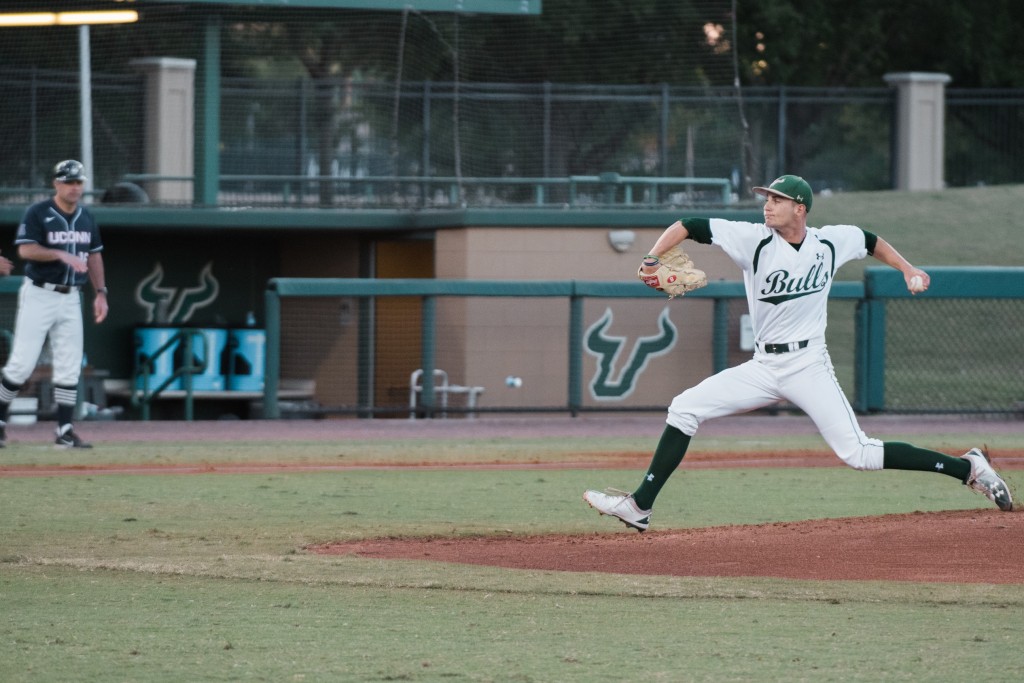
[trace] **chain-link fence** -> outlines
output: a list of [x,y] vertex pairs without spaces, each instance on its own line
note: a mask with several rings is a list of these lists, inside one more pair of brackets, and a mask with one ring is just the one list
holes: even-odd
[[1017,299],[947,299],[897,300],[888,303],[886,334],[885,410],[923,412],[1024,412],[1024,363],[1020,360],[1024,345],[1024,301]]
[[946,89],[946,120],[945,143],[946,152],[945,175],[947,183],[954,187],[964,187],[1023,182],[1024,178],[1024,90],[970,89]]
[[[422,281],[411,283],[375,280],[282,280],[268,294],[266,391],[301,385],[315,388],[316,401],[289,399],[287,390],[273,403],[281,414],[345,413],[402,417],[423,415],[423,386],[447,384],[452,391],[437,393],[431,414],[442,410],[454,416],[482,412],[625,411],[662,410],[675,394],[717,371],[749,360],[752,351],[744,327],[745,302],[740,282],[715,282],[668,306],[659,294],[625,283]],[[926,295],[910,298],[895,270],[869,268],[866,283],[838,282],[834,285],[827,334],[836,375],[854,407],[863,412],[1018,414],[1024,411],[1024,367],[1019,358],[1024,344],[1024,268],[932,268],[933,286]],[[15,315],[18,278],[6,278],[0,299],[0,365],[6,358]],[[415,370],[444,370],[444,378],[413,377]]]
[[[0,202],[26,203],[33,198],[25,196],[24,189],[49,188],[54,164],[63,159],[81,157],[81,131],[79,114],[80,74],[75,71],[29,68],[13,68],[0,65],[0,86],[5,94],[0,100],[0,156],[4,161],[0,171]],[[144,83],[140,75],[96,74],[92,81],[94,152],[94,168],[88,170],[98,188],[112,186],[125,174],[142,172],[143,166]]]
[[[618,411],[663,409],[675,394],[717,371],[748,360],[753,353],[743,329],[744,297],[741,282],[715,282],[669,305],[658,294],[623,283],[339,280],[273,280],[267,296],[268,382],[315,379],[322,412],[414,416],[429,388],[418,371],[444,370],[444,380],[463,387],[481,387],[473,406],[466,406],[467,393],[437,394],[447,412],[516,411]],[[1024,268],[935,268],[929,293],[911,299],[898,271],[869,267],[865,283],[836,282],[827,335],[837,376],[854,407],[863,412],[937,412],[1018,413],[1024,410],[1024,370],[1018,355],[1024,344]]]
[[890,268],[870,267],[865,270],[865,299],[859,306],[859,357],[864,359],[857,373],[856,406],[862,409],[914,412],[971,412],[1016,413],[1024,412],[1024,365],[1020,361],[1020,351],[1024,346],[1024,269],[988,267],[929,267],[932,282],[925,295],[910,297],[901,273]]
[[[816,191],[883,190],[892,186],[893,91],[886,89],[734,88],[711,87],[421,82],[394,83],[325,78],[321,80],[225,77],[222,81],[220,183],[222,205],[409,206],[570,204],[568,178],[616,173],[626,176],[725,178],[739,194],[747,171],[755,181],[769,180],[784,170],[808,177]],[[7,161],[0,170],[0,202],[29,202],[25,189],[45,187],[54,160],[79,155],[77,117],[78,75],[70,71],[0,68],[5,97],[0,106],[0,150]],[[1024,182],[1024,90],[949,90],[946,135],[947,181],[952,186]],[[141,77],[94,73],[95,185],[99,190],[143,172],[143,84]],[[633,202],[660,205],[722,204],[718,190],[695,186],[630,197]],[[605,203],[607,194],[597,186],[572,199],[577,207]],[[318,119],[326,107],[340,132],[328,141]],[[538,179],[551,179],[538,203]],[[741,111],[750,128],[746,140],[739,123]],[[423,185],[429,178],[448,178],[447,184]]]

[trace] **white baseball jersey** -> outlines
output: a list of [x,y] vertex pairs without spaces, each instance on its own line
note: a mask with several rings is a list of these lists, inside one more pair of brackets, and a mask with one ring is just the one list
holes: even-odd
[[864,258],[867,254],[864,231],[854,226],[834,225],[817,228],[807,228],[805,241],[797,249],[764,224],[711,219],[712,244],[720,246],[742,270],[755,340],[764,343],[785,343],[813,339],[824,335],[827,322],[827,300],[836,270],[848,261]]
[[[687,435],[694,435],[704,420],[754,410],[788,400],[809,415],[833,451],[852,468],[872,470],[883,467],[884,449],[881,441],[866,436],[836,379],[825,341],[828,297],[836,270],[849,261],[867,256],[868,233],[854,226],[838,225],[807,229],[805,239],[797,249],[764,224],[711,219],[709,223],[711,243],[720,246],[742,270],[756,343],[755,357],[743,364],[720,371],[675,397],[669,408],[667,422]],[[705,242],[707,233],[690,235]]]

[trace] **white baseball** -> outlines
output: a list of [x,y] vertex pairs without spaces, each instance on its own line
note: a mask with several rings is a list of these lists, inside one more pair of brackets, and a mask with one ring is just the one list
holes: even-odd
[[911,278],[909,285],[910,291],[916,293],[924,291],[924,283],[923,279],[920,275],[916,275]]

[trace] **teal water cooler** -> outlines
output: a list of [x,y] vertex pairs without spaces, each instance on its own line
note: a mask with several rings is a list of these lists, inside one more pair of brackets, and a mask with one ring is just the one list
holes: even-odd
[[[153,390],[159,387],[174,374],[175,366],[175,357],[181,340],[176,340],[166,349],[157,356],[153,355],[176,336],[179,330],[174,328],[146,327],[148,328],[136,328],[134,333],[136,354],[136,366],[141,369],[143,364],[148,358],[152,362],[148,389]],[[169,384],[166,389],[173,390],[181,389],[180,377]],[[136,380],[136,389],[143,389],[143,378],[141,374]]]
[[203,373],[193,374],[192,381],[193,390],[200,391],[223,391],[226,387],[226,378],[223,372],[222,363],[222,357],[228,342],[228,329],[204,328],[192,336],[192,349],[195,365],[204,367]]
[[227,371],[228,389],[236,391],[262,392],[264,388],[266,336],[265,330],[250,328],[228,330],[228,366]]

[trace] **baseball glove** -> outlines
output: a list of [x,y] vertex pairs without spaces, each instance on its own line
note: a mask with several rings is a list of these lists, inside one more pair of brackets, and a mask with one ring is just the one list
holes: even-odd
[[667,293],[671,299],[677,296],[682,296],[691,291],[703,287],[707,284],[707,278],[704,272],[695,268],[691,258],[676,245],[666,252],[660,257],[657,270],[652,273],[644,273],[642,265],[638,272],[638,278],[648,286]]

